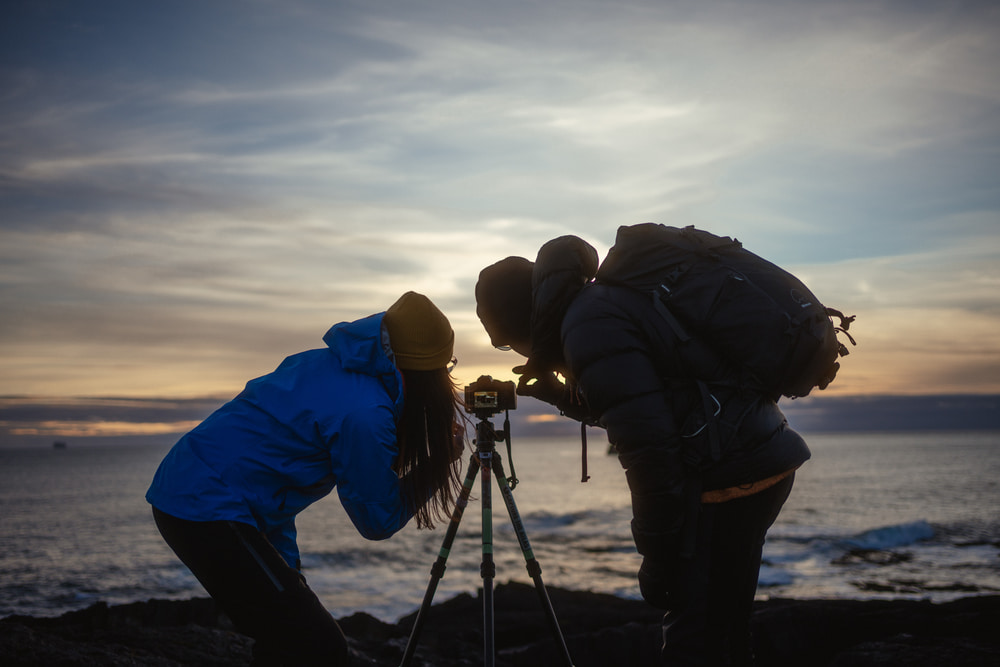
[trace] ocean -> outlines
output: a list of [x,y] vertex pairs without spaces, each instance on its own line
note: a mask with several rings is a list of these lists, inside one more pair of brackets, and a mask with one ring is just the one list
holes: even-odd
[[[767,539],[758,597],[945,600],[1000,591],[1000,434],[993,432],[916,432],[806,435],[814,456],[798,473],[792,495]],[[153,598],[180,599],[206,595],[198,583],[160,539],[143,495],[167,447],[144,445],[70,446],[64,448],[0,448],[0,615],[55,616],[102,601],[118,605]],[[513,496],[547,585],[639,598],[634,575],[640,561],[629,536],[630,502],[624,474],[597,431],[590,432],[589,481],[582,484],[579,439],[513,439],[513,464],[518,480]],[[297,523],[305,577],[336,618],[362,611],[391,623],[419,607],[444,535],[444,525],[430,532],[411,525],[387,541],[369,542],[358,536],[333,493],[301,514]],[[478,479],[434,602],[479,588],[482,520]],[[499,490],[493,485],[493,524],[497,580],[531,583]],[[508,475],[512,473],[504,445],[497,443]]]

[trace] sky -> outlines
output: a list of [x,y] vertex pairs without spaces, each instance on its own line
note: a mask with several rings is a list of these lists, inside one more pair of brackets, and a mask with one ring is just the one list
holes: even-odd
[[1000,393],[1000,5],[990,2],[748,0],[744,1],[350,2],[269,1],[82,2],[56,0],[6,3],[0,29],[0,397],[229,397],[297,351],[318,347],[328,326],[384,310],[405,290],[421,291],[442,308],[456,329],[459,382],[484,374],[508,380],[518,357],[492,349],[475,315],[473,288],[480,269],[511,254],[533,258],[542,242],[575,233],[606,254],[619,226],[648,222],[697,227],[731,237],[801,277],[825,304],[858,316],[851,330],[858,342],[827,395]]

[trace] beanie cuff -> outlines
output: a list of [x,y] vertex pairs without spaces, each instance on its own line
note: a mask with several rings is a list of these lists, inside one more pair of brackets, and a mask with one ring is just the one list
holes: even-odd
[[[398,352],[394,350],[394,355],[397,366],[403,370],[434,370],[448,366],[453,359],[454,339],[454,332],[444,346],[435,351],[424,351]],[[390,332],[390,348],[392,345],[392,337]]]

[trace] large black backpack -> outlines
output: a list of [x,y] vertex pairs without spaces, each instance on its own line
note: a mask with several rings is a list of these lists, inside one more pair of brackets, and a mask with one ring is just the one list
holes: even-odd
[[[814,387],[825,389],[834,379],[840,366],[838,359],[849,351],[837,338],[837,332],[844,332],[852,344],[856,343],[846,332],[854,317],[846,317],[839,311],[825,307],[799,279],[772,263],[744,249],[739,241],[690,227],[679,228],[650,223],[618,228],[616,241],[597,272],[596,281],[625,286],[651,293],[655,304],[682,342],[694,335],[709,344],[719,354],[747,370],[764,392],[796,398],[808,395]],[[835,326],[830,316],[839,317],[839,326]]]

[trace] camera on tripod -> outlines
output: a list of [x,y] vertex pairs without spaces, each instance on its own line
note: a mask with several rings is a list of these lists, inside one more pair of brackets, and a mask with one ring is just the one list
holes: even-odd
[[512,381],[499,381],[482,374],[477,381],[465,387],[464,410],[480,419],[476,426],[476,450],[470,460],[460,496],[456,499],[454,511],[436,560],[431,569],[431,577],[420,608],[415,618],[400,667],[410,667],[433,596],[442,577],[477,475],[482,481],[480,500],[482,504],[482,560],[479,571],[484,583],[481,592],[483,603],[483,667],[494,667],[496,655],[493,598],[496,570],[493,554],[492,504],[491,481],[495,477],[499,486],[528,571],[539,595],[546,618],[560,648],[566,667],[572,667],[572,660],[541,577],[541,567],[535,557],[511,492],[517,482],[511,459],[511,477],[507,478],[499,455],[494,448],[498,439],[506,441],[508,458],[511,454],[509,418],[505,418],[503,430],[497,430],[489,420],[495,414],[516,408],[516,384]]
[[515,382],[511,381],[498,381],[487,375],[479,376],[477,381],[465,387],[465,411],[482,419],[486,419],[498,413],[516,408]]

